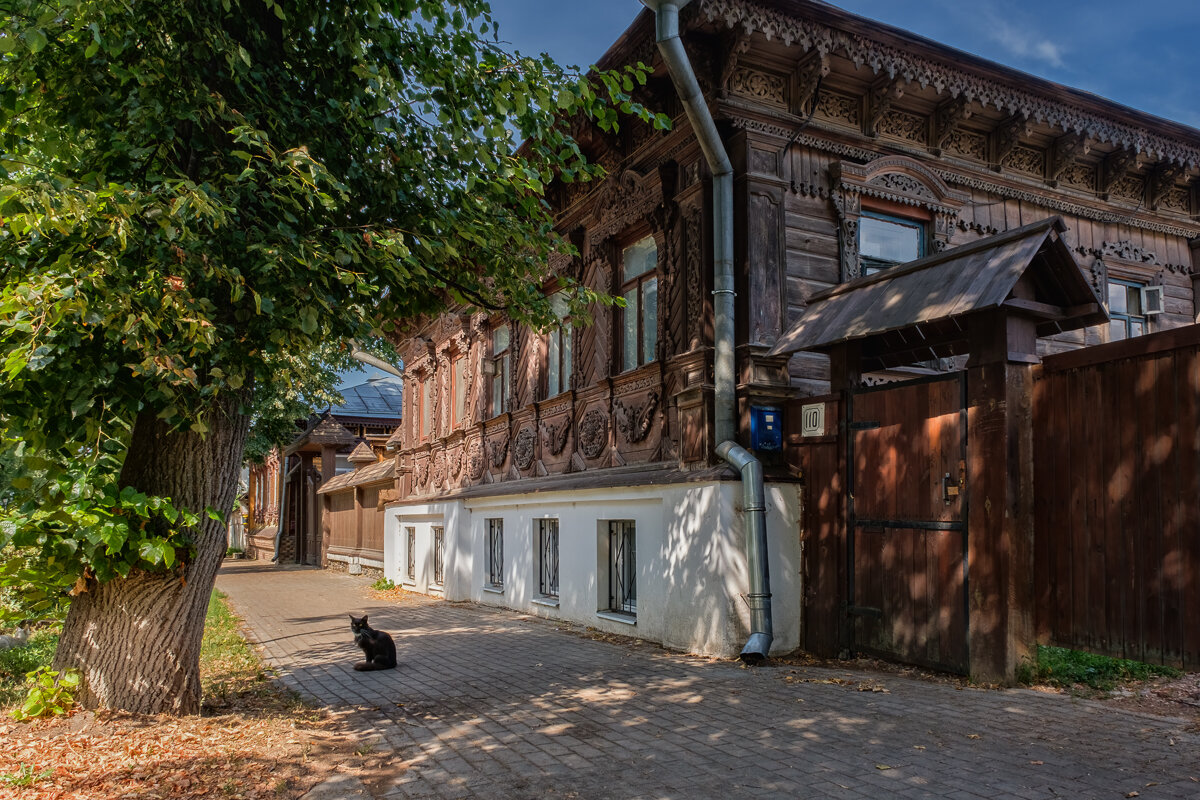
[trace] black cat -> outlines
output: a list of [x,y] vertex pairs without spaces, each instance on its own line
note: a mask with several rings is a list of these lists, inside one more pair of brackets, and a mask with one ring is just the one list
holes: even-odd
[[365,653],[366,661],[354,664],[354,669],[358,671],[366,671],[390,669],[397,667],[396,647],[389,633],[369,628],[366,614],[359,619],[350,614],[350,625],[356,643]]

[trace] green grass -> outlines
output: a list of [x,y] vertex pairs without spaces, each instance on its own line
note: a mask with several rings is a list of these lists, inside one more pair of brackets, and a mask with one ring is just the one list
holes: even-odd
[[254,684],[264,682],[267,676],[257,655],[241,634],[238,618],[232,613],[225,600],[226,595],[215,589],[210,598],[201,648],[200,664],[203,692],[206,699],[214,696],[224,698],[230,694],[244,691]]
[[378,591],[388,591],[394,589],[395,585],[391,580],[384,577],[380,577],[372,584],[372,588]]
[[1084,686],[1097,691],[1110,691],[1120,684],[1143,681],[1159,677],[1176,677],[1183,673],[1178,669],[1131,660],[1118,659],[1064,648],[1038,645],[1036,662],[1026,661],[1017,672],[1020,683],[1049,685],[1067,688]]
[[0,708],[7,709],[25,698],[26,693],[25,680],[26,673],[44,666],[49,666],[54,654],[58,639],[58,632],[46,630],[32,634],[26,646],[0,651]]

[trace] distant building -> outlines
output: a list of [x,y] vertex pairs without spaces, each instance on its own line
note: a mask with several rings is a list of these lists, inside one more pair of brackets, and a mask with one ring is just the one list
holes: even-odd
[[399,377],[379,377],[341,390],[344,402],[308,419],[295,439],[283,449],[274,451],[260,464],[250,469],[248,557],[291,563],[325,566],[333,562],[382,568],[382,536],[375,541],[335,544],[330,537],[330,521],[325,512],[326,504],[317,492],[335,482],[348,485],[364,462],[380,464],[373,472],[387,472],[390,481],[394,460],[386,454],[389,438],[397,431],[402,419],[402,382]]

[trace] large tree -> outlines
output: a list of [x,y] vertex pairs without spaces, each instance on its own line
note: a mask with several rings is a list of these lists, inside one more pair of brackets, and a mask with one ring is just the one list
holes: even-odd
[[288,392],[289,368],[328,343],[395,333],[403,321],[447,306],[502,308],[535,326],[549,323],[552,313],[542,293],[548,252],[565,246],[555,233],[543,190],[552,180],[585,180],[597,176],[567,132],[564,117],[581,115],[612,129],[619,110],[649,116],[628,97],[644,70],[579,74],[547,59],[516,56],[500,45],[486,3],[475,0],[375,0],[278,3],[273,0],[3,0],[0,4],[0,434],[19,474],[0,518],[0,544],[23,552],[6,578],[52,600],[56,586],[74,594],[55,662],[83,671],[82,703],[146,712],[192,712],[199,708],[198,654],[204,610],[224,548],[223,510],[231,508],[253,403]]

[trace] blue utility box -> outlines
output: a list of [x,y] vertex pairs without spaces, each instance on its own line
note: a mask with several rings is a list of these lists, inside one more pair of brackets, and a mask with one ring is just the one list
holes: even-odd
[[781,410],[777,407],[769,406],[751,406],[751,414],[750,427],[751,449],[763,451],[780,451],[782,447],[782,434],[783,430]]

